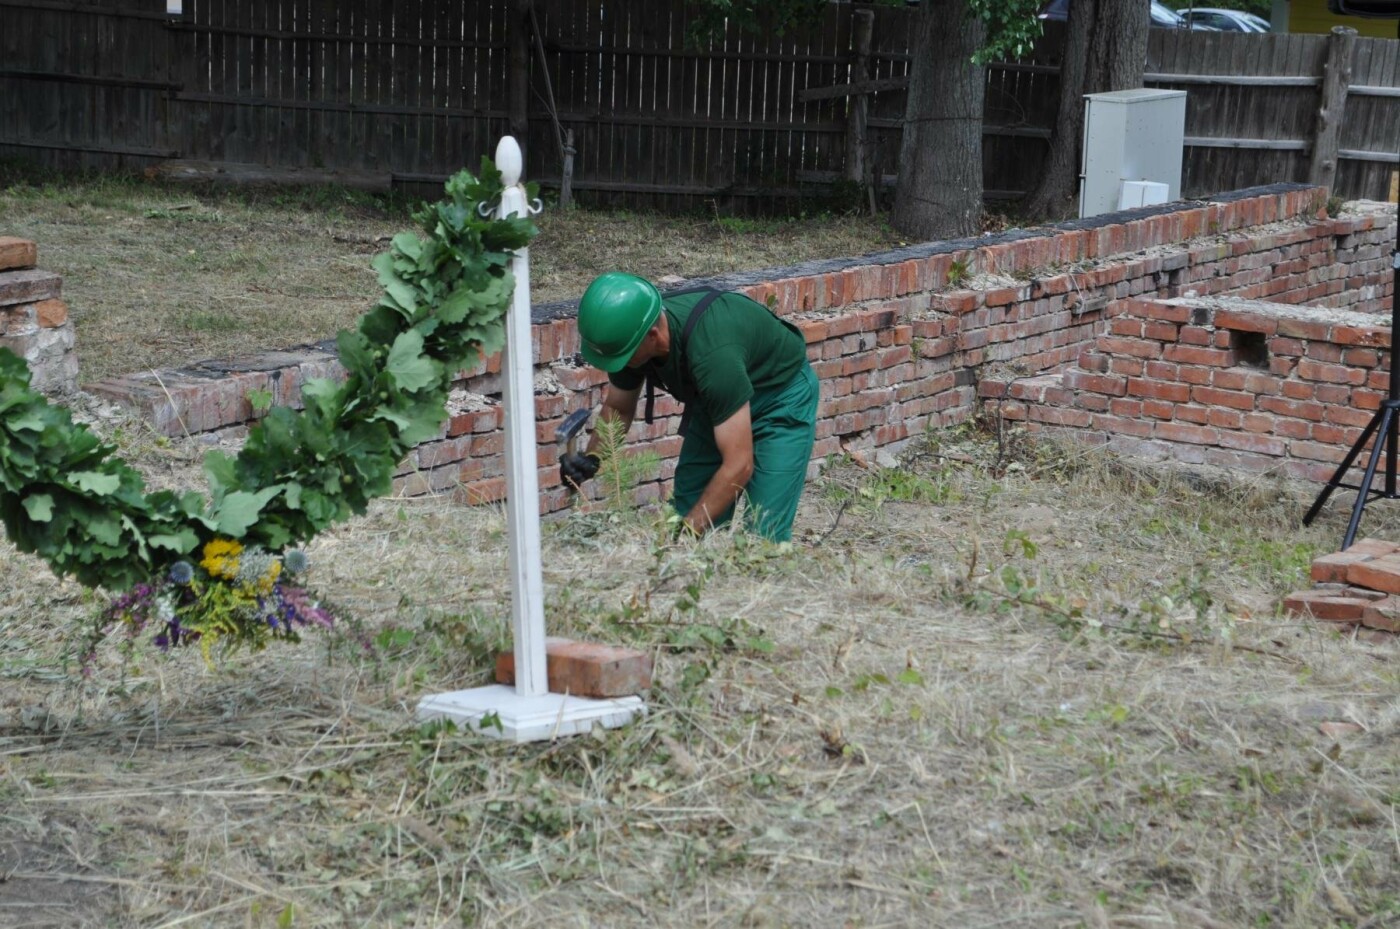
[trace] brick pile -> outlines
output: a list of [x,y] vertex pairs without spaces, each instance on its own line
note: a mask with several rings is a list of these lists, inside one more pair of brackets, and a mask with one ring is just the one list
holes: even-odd
[[1368,538],[1357,541],[1347,550],[1317,557],[1312,564],[1311,577],[1316,585],[1311,589],[1290,594],[1283,602],[1284,610],[1292,615],[1311,618],[1375,632],[1400,633],[1400,544]]
[[34,242],[0,235],[0,347],[7,348],[27,362],[31,373],[31,384],[37,389],[51,395],[66,395],[77,388],[78,364],[74,351],[75,337],[67,306],[61,298],[62,281],[59,275],[37,269],[37,249]]

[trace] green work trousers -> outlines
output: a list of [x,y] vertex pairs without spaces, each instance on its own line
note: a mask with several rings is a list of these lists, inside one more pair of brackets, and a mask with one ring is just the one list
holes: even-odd
[[[809,364],[783,388],[755,393],[749,401],[753,435],[754,471],[744,490],[746,501],[743,520],[745,528],[774,541],[789,541],[814,445],[819,392],[818,381]],[[690,416],[675,475],[672,505],[682,517],[690,511],[721,464],[722,456],[715,442],[713,423],[697,407]],[[716,526],[728,523],[733,516],[733,507],[712,521]]]

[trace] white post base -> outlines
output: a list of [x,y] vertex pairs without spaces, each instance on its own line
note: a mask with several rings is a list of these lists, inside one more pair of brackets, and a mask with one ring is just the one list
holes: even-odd
[[[596,722],[607,728],[618,728],[647,713],[644,701],[638,696],[604,699],[591,699],[552,693],[522,697],[512,686],[490,685],[482,687],[427,696],[419,702],[416,713],[417,719],[424,722],[444,718],[483,735],[519,743],[538,741],[588,732]],[[482,718],[495,713],[501,725],[480,726]]]

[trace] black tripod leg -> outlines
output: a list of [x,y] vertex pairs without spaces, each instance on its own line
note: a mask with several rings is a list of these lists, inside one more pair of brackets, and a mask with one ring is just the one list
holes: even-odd
[[1381,453],[1388,437],[1393,438],[1394,407],[1386,403],[1384,408],[1371,455],[1364,475],[1359,487],[1358,494],[1341,548],[1344,551],[1352,545],[1364,508],[1370,497],[1370,490]]
[[[1371,436],[1383,420],[1389,416],[1388,411],[1383,407],[1377,410],[1330,479],[1302,520],[1304,526],[1310,526],[1327,501],[1340,484]],[[1380,448],[1379,440],[1375,448]]]
[[[1392,428],[1388,432],[1387,439],[1386,468],[1384,486],[1385,498],[1390,499],[1396,499],[1397,471],[1397,439],[1400,439],[1400,430]],[[1386,429],[1382,426],[1381,434],[1386,435]],[[1397,425],[1393,421],[1392,426]]]

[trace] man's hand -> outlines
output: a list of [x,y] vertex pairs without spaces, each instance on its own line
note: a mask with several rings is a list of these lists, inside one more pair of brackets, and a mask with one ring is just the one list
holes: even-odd
[[595,476],[600,467],[601,461],[597,455],[589,454],[569,453],[559,457],[561,481],[567,486],[576,489]]

